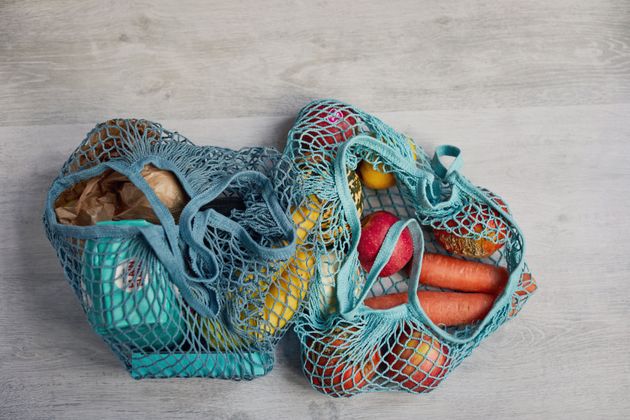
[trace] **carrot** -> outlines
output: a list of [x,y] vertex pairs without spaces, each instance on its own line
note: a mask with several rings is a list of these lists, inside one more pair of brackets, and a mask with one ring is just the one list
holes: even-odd
[[496,294],[500,293],[506,285],[509,275],[508,271],[504,268],[478,262],[467,261],[444,255],[428,253],[424,254],[420,278],[420,283],[430,286],[461,291]]
[[[426,314],[435,324],[449,326],[469,324],[481,320],[485,317],[492,307],[495,299],[495,295],[480,293],[466,293],[431,291],[419,291],[418,296],[421,305]],[[378,296],[365,299],[364,304],[370,308],[379,310],[391,308],[408,302],[408,297],[407,292]]]

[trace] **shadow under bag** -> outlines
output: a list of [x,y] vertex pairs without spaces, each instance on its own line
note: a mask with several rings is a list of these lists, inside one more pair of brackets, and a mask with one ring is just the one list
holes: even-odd
[[301,203],[291,167],[278,152],[263,148],[248,148],[237,151],[215,147],[197,147],[182,136],[150,121],[119,119],[100,124],[91,131],[64,165],[48,192],[44,217],[46,233],[58,256],[66,276],[78,297],[92,327],[107,343],[134,377],[213,377],[235,379],[250,379],[265,374],[273,367],[275,346],[303,301],[314,263],[296,234],[290,211]]

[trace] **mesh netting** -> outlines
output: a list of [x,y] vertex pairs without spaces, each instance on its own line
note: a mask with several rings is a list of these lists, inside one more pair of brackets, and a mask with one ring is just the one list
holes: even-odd
[[[44,218],[46,232],[57,253],[67,279],[77,295],[91,325],[122,361],[133,377],[212,377],[236,379],[250,379],[267,373],[273,366],[275,345],[302,304],[314,269],[314,258],[311,248],[305,244],[306,228],[296,231],[292,219],[306,218],[300,211],[302,198],[291,164],[276,151],[263,148],[249,148],[238,151],[214,147],[197,147],[179,134],[148,121],[119,119],[100,124],[91,131],[64,165],[49,191]],[[172,190],[166,191],[167,180]]]
[[[333,100],[314,101],[301,110],[289,135],[285,155],[295,164],[303,178],[304,193],[308,200],[301,206],[310,210],[309,241],[315,244],[313,252],[317,265],[305,311],[296,320],[296,329],[302,348],[303,371],[316,390],[334,396],[350,396],[365,391],[399,390],[418,393],[432,391],[488,335],[519,311],[536,286],[524,262],[524,240],[504,201],[488,190],[474,186],[460,174],[461,159],[458,149],[451,146],[439,147],[433,160],[409,138],[397,132],[376,118],[352,106]],[[425,272],[442,255],[449,257],[444,261],[480,269],[487,273],[505,273],[505,283],[487,293],[474,293],[474,287],[457,294],[449,286],[420,284]],[[382,210],[399,221],[388,229],[383,241],[375,247],[367,236],[365,248],[358,250],[367,221]],[[398,240],[407,243],[410,262],[390,274],[388,265],[400,255]],[[463,306],[478,311],[469,319],[454,310]],[[362,264],[360,258],[374,247],[373,265]],[[442,162],[448,156],[455,158],[447,168]]]

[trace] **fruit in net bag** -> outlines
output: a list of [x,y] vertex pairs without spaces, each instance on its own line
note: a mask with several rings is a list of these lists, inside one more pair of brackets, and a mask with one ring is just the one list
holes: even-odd
[[364,160],[360,164],[358,169],[362,182],[365,187],[377,190],[390,188],[395,185],[396,179],[394,174],[385,172],[383,164],[379,164],[375,167],[369,162]]
[[[377,190],[386,189],[392,187],[396,184],[396,178],[393,172],[386,172],[383,163],[374,164],[364,159],[360,164],[358,168],[362,183],[365,187]],[[416,146],[412,138],[406,138],[412,154],[413,160],[415,161],[417,157]]]
[[386,367],[385,375],[392,381],[397,383],[406,389],[415,392],[426,392],[436,387],[448,372],[450,363],[449,349],[435,338],[410,326],[406,325],[395,338],[393,347],[385,356]]
[[[340,214],[344,210],[339,206],[334,206],[329,204],[322,215],[321,228],[321,240],[328,246],[333,245],[336,239],[344,230],[349,231],[351,227],[347,224],[340,226],[334,226],[339,223]],[[348,184],[355,207],[359,218],[362,216],[363,208],[363,200],[364,198],[362,186],[358,176],[354,171],[348,171],[347,174]],[[339,213],[335,215],[335,207]]]
[[354,136],[356,126],[359,121],[358,117],[352,110],[322,103],[315,106],[309,111],[304,119],[309,126],[302,136],[303,140],[309,143],[314,143],[319,146],[324,146],[327,144],[334,144],[343,142]]
[[274,334],[277,330],[282,328],[292,319],[299,307],[307,292],[309,283],[314,273],[315,259],[310,251],[306,251],[299,249],[289,263],[287,267],[272,283],[265,297],[265,305],[262,312],[262,329],[270,334]]
[[306,374],[313,385],[323,392],[335,396],[349,396],[366,387],[374,376],[381,359],[379,349],[375,347],[365,359],[357,358],[357,350],[352,347],[352,338],[359,330],[355,327],[343,328],[337,327],[325,336],[318,335],[307,338],[307,347],[304,366]]
[[[445,228],[434,228],[434,237],[441,246],[449,252],[458,255],[473,258],[487,258],[503,247],[507,239],[508,233],[508,226],[499,213],[487,204],[483,203],[476,203],[467,205],[451,219],[446,222]],[[488,191],[484,190],[497,205],[504,211],[509,214],[509,209],[502,199]]]
[[[384,211],[377,211],[365,217],[362,221],[361,234],[357,248],[359,260],[363,268],[367,271],[371,269],[385,238],[388,231],[400,219],[391,213]],[[380,277],[387,277],[392,275],[402,269],[411,259],[413,255],[413,242],[410,231],[406,228],[401,235],[398,240],[391,255],[389,260],[380,273]]]

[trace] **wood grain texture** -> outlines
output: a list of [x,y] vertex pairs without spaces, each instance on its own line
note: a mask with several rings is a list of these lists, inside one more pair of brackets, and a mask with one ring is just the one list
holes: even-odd
[[[242,1],[84,1],[51,0],[44,2],[0,0],[0,322],[0,419],[166,418],[271,419],[508,418],[624,419],[630,417],[630,296],[628,292],[630,233],[630,1],[488,1]],[[273,373],[250,383],[200,379],[133,381],[90,328],[42,231],[41,214],[46,190],[67,156],[94,124],[115,115],[152,118],[198,142],[232,147],[259,145],[281,147],[297,110],[311,98],[336,97],[356,104],[410,135],[430,152],[437,144],[450,143],[463,147],[466,176],[506,197],[528,241],[527,257],[541,287],[519,316],[485,341],[436,392],[423,396],[394,393],[364,395],[348,400],[333,400],[312,390],[300,372],[298,343],[291,333],[282,341]]]
[[619,103],[630,97],[630,1],[534,0],[432,2],[427,0],[355,1],[198,1],[85,1],[55,0],[36,2],[0,0],[0,101],[12,106],[0,106],[0,125],[86,123],[114,115],[141,115],[150,119],[179,118],[191,119],[241,116],[292,115],[308,98],[333,97],[370,106],[373,111],[393,111]]
[[[363,395],[349,400],[333,400],[312,390],[300,373],[297,340],[290,334],[279,347],[277,366],[269,376],[248,383],[211,380],[132,380],[89,327],[42,232],[40,217],[45,192],[60,165],[91,125],[66,125],[0,128],[0,180],[3,191],[0,207],[0,227],[2,231],[0,299],[0,418],[275,418],[279,419],[382,418],[469,418],[626,418],[630,412],[630,358],[627,350],[630,343],[630,298],[627,291],[629,232],[630,185],[628,105],[596,105],[592,106],[515,108],[501,110],[401,112],[378,114],[387,122],[410,134],[430,151],[438,144],[449,142],[463,146],[466,174],[477,183],[491,188],[506,197],[528,240],[528,260],[539,280],[540,290],[518,317],[489,338],[436,392],[422,397],[395,393]],[[200,144],[233,145],[266,144],[281,147],[290,117],[165,121],[165,126],[179,130]]]

